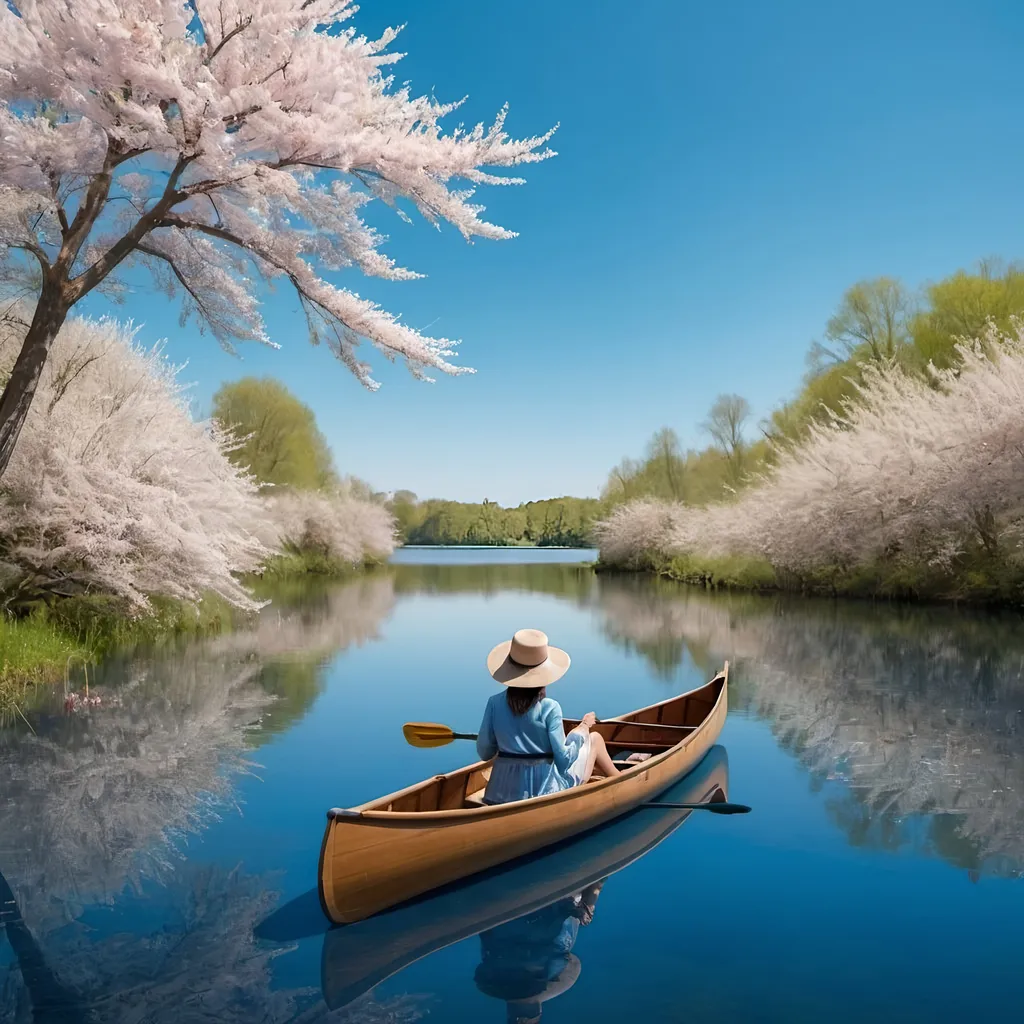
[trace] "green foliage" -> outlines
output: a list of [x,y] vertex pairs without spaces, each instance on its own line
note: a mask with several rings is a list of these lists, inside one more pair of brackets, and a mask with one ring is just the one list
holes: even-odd
[[34,684],[50,684],[64,679],[69,669],[95,663],[115,649],[126,650],[142,647],[159,647],[188,638],[216,633],[234,626],[240,613],[220,597],[212,594],[195,604],[164,598],[152,599],[153,613],[146,616],[131,618],[124,603],[107,595],[65,597],[50,603],[38,602],[20,619],[0,615],[0,718],[13,707],[24,703],[28,687]]
[[765,440],[750,442],[740,438],[736,446],[724,451],[716,445],[702,451],[689,450],[685,452],[666,444],[666,436],[676,437],[673,431],[663,428],[653,436],[643,460],[625,459],[611,471],[602,493],[602,499],[609,507],[639,498],[650,497],[682,502],[691,505],[702,505],[727,497],[731,491],[743,486],[746,476],[760,471],[771,457],[771,448]]
[[260,577],[265,580],[275,582],[291,577],[309,575],[337,578],[353,575],[365,567],[378,564],[380,560],[368,557],[362,567],[331,556],[329,552],[290,544],[286,544],[281,554],[272,557],[265,563]]
[[747,400],[737,394],[725,394],[717,397],[711,408],[707,419],[702,426],[712,438],[713,444],[725,455],[729,485],[734,488],[740,487],[748,461],[748,446],[744,437],[744,427],[751,414],[751,409]]
[[53,624],[38,616],[19,621],[0,615],[0,724],[10,721],[27,701],[31,685],[57,682],[64,677],[70,659],[81,659],[85,653],[75,639]]
[[606,510],[598,499],[567,497],[524,503],[514,508],[506,508],[487,500],[478,504],[434,499],[418,502],[411,492],[396,492],[388,507],[396,518],[403,542],[410,544],[439,545],[494,545],[505,546],[524,545],[577,547],[589,545],[591,524]]
[[1007,330],[1013,317],[1024,314],[1024,271],[1012,265],[1000,274],[993,263],[983,263],[976,274],[959,271],[950,277],[927,288],[928,305],[910,320],[910,332],[914,348],[923,366],[930,361],[941,367],[951,366],[955,359],[955,343],[962,338],[977,338],[983,331],[989,318],[1001,329]]
[[313,412],[276,379],[248,377],[222,386],[214,396],[213,417],[242,441],[231,457],[235,463],[248,469],[260,483],[291,487],[302,490],[318,490],[337,484],[337,476],[329,446],[317,426]]
[[893,278],[881,277],[856,283],[845,292],[839,307],[826,326],[825,336],[840,354],[834,356],[836,361],[869,359],[878,362],[895,358],[907,343],[907,319],[910,309],[910,300],[901,282]]

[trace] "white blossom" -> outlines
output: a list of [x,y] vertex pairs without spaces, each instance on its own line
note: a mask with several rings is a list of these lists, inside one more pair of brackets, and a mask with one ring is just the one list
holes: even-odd
[[277,279],[296,290],[314,342],[324,341],[367,387],[377,386],[355,351],[362,337],[421,377],[432,369],[456,374],[454,343],[425,336],[327,276],[350,267],[372,276],[398,280],[417,276],[380,253],[382,238],[362,220],[362,207],[374,197],[400,209],[407,202],[433,223],[448,221],[466,238],[509,239],[515,233],[482,219],[483,207],[473,201],[475,186],[521,183],[500,170],[548,158],[551,132],[517,141],[505,133],[505,108],[490,126],[442,132],[440,121],[460,105],[414,95],[385,72],[401,55],[389,52],[395,29],[374,41],[357,34],[349,22],[357,9],[352,0],[27,0],[0,8],[0,248],[39,265],[56,282],[43,301],[64,309],[107,280],[125,261],[142,261],[160,269],[163,283],[185,293],[185,307],[226,346],[237,340],[269,341],[256,299],[257,279]]
[[[131,331],[110,320],[72,320],[68,321],[57,338],[11,464],[0,485],[0,558],[19,578],[17,590],[61,594],[99,591],[119,596],[141,611],[154,593],[193,601],[210,591],[245,609],[257,606],[234,574],[255,570],[271,552],[255,537],[265,514],[255,484],[226,457],[231,441],[212,425],[193,421],[178,373],[157,348],[143,349]],[[0,324],[0,372],[12,363],[21,335],[16,325]]]
[[944,569],[969,545],[986,547],[1005,561],[1019,561],[1024,525],[1024,336],[1019,325],[1009,337],[990,332],[982,341],[960,345],[961,366],[933,372],[928,379],[910,375],[893,366],[866,366],[857,398],[835,421],[811,426],[807,442],[780,452],[775,468],[740,494],[736,501],[700,508],[643,501],[622,506],[597,528],[603,558],[612,563],[633,564],[648,552],[705,556],[746,555],[765,559],[778,569],[802,576],[820,569],[844,569],[885,559]]

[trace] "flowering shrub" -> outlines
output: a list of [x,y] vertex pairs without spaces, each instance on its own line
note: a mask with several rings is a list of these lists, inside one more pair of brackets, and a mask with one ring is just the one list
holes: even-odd
[[355,565],[374,557],[385,558],[395,549],[395,521],[391,514],[382,506],[339,490],[335,492],[283,491],[265,498],[267,519],[261,534],[268,546],[278,547],[321,560],[325,566],[347,564]]
[[804,443],[778,452],[776,467],[743,492],[737,501],[699,508],[647,501],[622,506],[596,528],[603,559],[612,564],[631,567],[655,557],[699,556],[713,559],[737,556],[766,561],[778,571],[803,580],[837,572],[851,573],[883,563],[898,570],[914,568],[948,582],[978,559],[1015,571],[1020,566],[1024,500],[1024,336],[1019,325],[1010,336],[990,331],[982,341],[960,344],[960,367],[931,371],[927,378],[912,376],[891,365],[866,366],[854,401],[828,423],[812,425]]
[[[227,459],[228,440],[215,428],[192,420],[177,372],[157,348],[145,350],[136,343],[132,331],[111,320],[69,320],[56,339],[10,465],[0,484],[0,579],[7,594],[24,597],[100,592],[122,597],[136,611],[146,610],[153,594],[193,600],[211,591],[244,608],[255,604],[233,574],[256,569],[269,551],[255,536],[263,509],[254,484]],[[20,346],[20,332],[14,323],[0,324],[0,376],[10,368]]]

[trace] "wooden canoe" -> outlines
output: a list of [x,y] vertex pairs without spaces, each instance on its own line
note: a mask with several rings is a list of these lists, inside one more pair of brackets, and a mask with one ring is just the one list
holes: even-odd
[[[478,762],[353,808],[330,810],[320,853],[318,887],[322,909],[333,923],[352,923],[426,892],[568,838],[613,819],[655,796],[691,771],[718,739],[727,713],[728,662],[720,673],[704,686],[618,718],[601,721],[594,728],[603,735],[612,755],[625,750],[650,752],[653,756],[611,778],[601,778],[555,794],[491,806],[481,804],[492,763]],[[579,723],[566,719],[566,731]]]
[[[411,964],[442,949],[571,896],[636,862],[681,826],[692,812],[678,809],[639,808],[580,836],[456,883],[355,924],[330,929],[324,937],[321,961],[321,986],[328,1009],[339,1010]],[[728,799],[728,761],[725,749],[715,745],[693,771],[662,794],[662,799],[686,803]]]

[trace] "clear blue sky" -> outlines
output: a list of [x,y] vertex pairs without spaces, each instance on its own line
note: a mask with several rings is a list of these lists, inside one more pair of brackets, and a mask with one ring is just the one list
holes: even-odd
[[220,382],[247,374],[275,374],[314,409],[341,468],[386,489],[409,488],[421,495],[509,503],[564,494],[597,494],[612,464],[641,450],[654,429],[669,424],[688,445],[704,446],[699,424],[717,393],[738,391],[762,417],[799,385],[805,353],[848,285],[861,278],[890,273],[916,287],[987,256],[1024,257],[1024,81],[1020,74],[1024,5],[1017,0],[827,3],[816,0],[700,0],[523,0],[513,5],[464,0],[365,0],[355,24],[368,35],[404,21],[396,78],[444,100],[470,95],[456,120],[488,122],[507,99],[511,133],[529,135],[560,121],[555,160],[526,169],[527,185],[479,192],[491,219],[522,234],[512,241],[464,243],[453,229],[403,223],[383,207],[372,219],[390,235],[387,252],[428,278],[402,284],[351,277],[348,284],[429,333],[462,339],[461,361],[479,372],[427,386],[375,356],[380,392],[367,394],[326,351],[310,348],[293,298],[283,289],[267,298],[267,318],[282,352],[246,347],[241,361],[221,353],[212,339],[178,329],[175,313],[161,297],[140,289],[120,312],[141,321],[143,341],[168,336],[171,357],[188,361],[200,413]]

